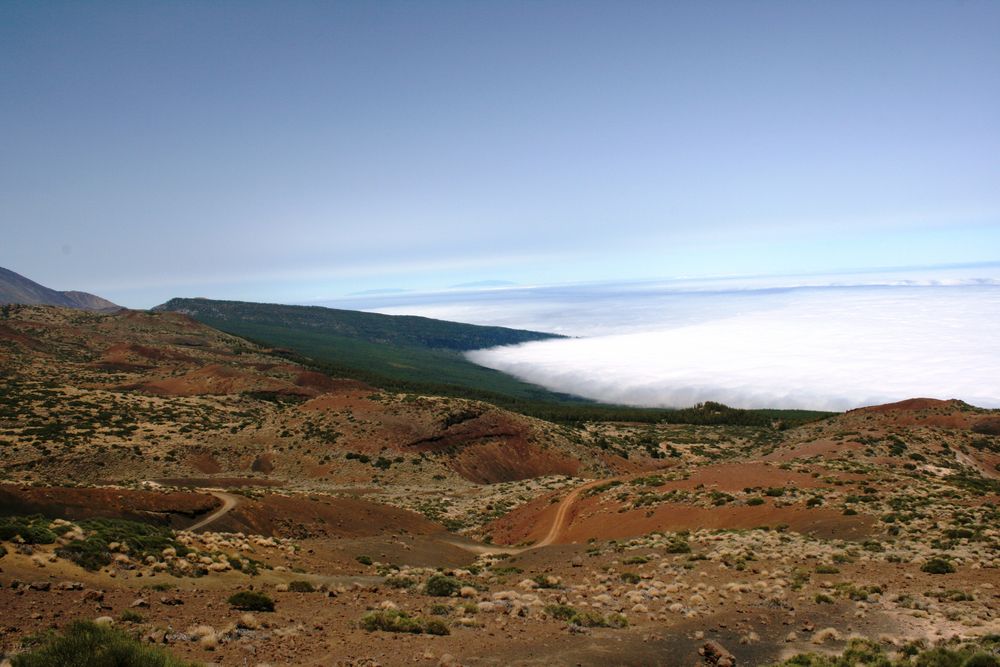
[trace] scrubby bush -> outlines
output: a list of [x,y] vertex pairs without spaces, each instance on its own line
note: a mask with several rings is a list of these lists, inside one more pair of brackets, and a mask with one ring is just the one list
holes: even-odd
[[549,616],[555,619],[568,622],[581,627],[600,627],[623,628],[628,626],[627,618],[620,614],[614,613],[605,616],[594,610],[578,610],[571,606],[562,604],[549,604],[544,607],[544,612]]
[[420,617],[411,617],[405,612],[393,609],[372,611],[365,614],[362,618],[360,624],[362,628],[370,632],[377,631],[418,634],[446,635],[450,634],[447,624],[439,619],[424,619]]
[[640,555],[638,556],[634,556],[623,559],[623,564],[628,565],[645,564],[649,562],[650,558],[648,556]]
[[0,540],[10,541],[17,537],[29,544],[53,544],[58,536],[48,528],[49,521],[38,515],[31,516],[8,516],[0,517]]
[[665,552],[671,554],[678,554],[689,553],[691,552],[691,548],[686,539],[681,536],[676,536],[665,546]]
[[370,556],[364,555],[359,555],[354,559],[360,564],[368,566],[372,565],[373,561]]
[[12,667],[193,667],[194,663],[183,662],[155,647],[143,645],[119,630],[87,621],[76,621],[61,634],[54,634],[32,650],[13,656],[11,660]]
[[144,617],[140,614],[132,609],[128,609],[121,613],[118,620],[125,623],[141,623],[144,621]]
[[921,567],[921,571],[932,574],[948,574],[956,572],[954,565],[949,561],[943,558],[933,558],[925,563]]
[[631,572],[624,572],[619,575],[621,581],[631,584],[636,584],[640,582],[641,578],[638,574]]
[[425,590],[428,595],[439,597],[448,597],[459,592],[462,586],[462,582],[455,578],[437,574],[431,576],[427,581],[425,585]]
[[312,593],[316,590],[310,582],[303,580],[296,580],[290,582],[288,585],[288,590],[292,592],[307,593]]
[[89,570],[96,570],[109,564],[112,559],[109,545],[114,542],[127,545],[130,555],[137,558],[149,556],[157,557],[168,547],[173,548],[178,556],[185,556],[190,549],[175,540],[173,531],[167,527],[132,521],[117,519],[90,519],[77,523],[86,532],[85,540],[75,540],[56,549],[57,555],[68,559]]
[[417,581],[409,577],[401,576],[390,576],[385,579],[385,584],[390,587],[400,589],[412,588],[416,585]]
[[228,599],[228,603],[234,608],[245,611],[262,611],[269,612],[274,610],[274,602],[268,595],[254,591],[241,591],[231,595]]
[[[962,644],[937,647],[928,650],[917,644],[910,644],[900,648],[900,654],[904,657],[898,661],[891,661],[885,654],[881,646],[869,639],[852,639],[840,656],[809,654],[801,654],[771,667],[948,667],[1000,667],[1000,660],[983,646],[975,644]],[[996,643],[987,638],[979,640],[987,644],[987,648],[996,650]]]
[[439,619],[422,619],[424,633],[432,635],[442,636],[449,635],[450,631],[446,623]]

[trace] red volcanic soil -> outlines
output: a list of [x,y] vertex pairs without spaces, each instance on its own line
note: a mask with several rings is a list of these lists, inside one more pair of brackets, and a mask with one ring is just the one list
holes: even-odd
[[971,430],[981,434],[992,435],[1000,435],[1000,417],[990,418],[982,419],[974,423]]
[[0,485],[0,514],[41,514],[48,517],[76,520],[90,518],[121,518],[179,526],[189,524],[191,519],[210,512],[220,505],[220,501],[212,495],[202,493],[141,491],[115,488],[23,487],[15,485]]
[[550,475],[576,475],[582,466],[578,460],[553,448],[546,448],[532,440],[529,426],[519,419],[497,411],[489,411],[446,427],[442,432],[410,442],[402,447],[404,451],[427,452],[454,452],[447,465],[466,478],[477,483],[494,483]]
[[357,538],[404,532],[412,534],[428,535],[446,532],[443,527],[414,512],[357,499],[322,496],[297,496],[267,495],[257,499],[242,500],[231,512],[212,524],[211,531],[235,531],[300,539],[311,537]]
[[103,361],[110,363],[128,363],[137,360],[145,360],[157,362],[174,361],[185,363],[196,363],[197,359],[187,354],[166,349],[131,343],[118,343],[108,348],[103,355]]
[[188,396],[206,394],[232,394],[250,391],[259,391],[301,395],[310,394],[307,390],[277,379],[244,371],[231,367],[217,364],[210,365],[173,377],[142,382],[126,387],[154,394],[177,396]]
[[969,429],[980,416],[963,408],[963,404],[955,400],[943,400],[927,398],[914,398],[898,402],[861,408],[847,412],[845,416],[861,416],[868,415],[877,416],[880,424],[893,427],[914,426],[924,426],[951,429]]
[[669,482],[658,488],[659,492],[673,489],[692,490],[700,486],[727,492],[737,492],[746,488],[790,486],[800,488],[816,488],[823,485],[821,481],[805,473],[784,470],[767,464],[754,462],[712,465],[696,469],[687,480]]
[[370,394],[374,389],[363,382],[347,379],[336,379],[319,372],[302,370],[295,379],[295,385],[301,387],[314,390],[318,393],[342,392],[351,391],[364,391]]
[[859,408],[849,412],[871,412],[880,413],[896,411],[907,411],[924,410],[936,408],[945,408],[950,410],[956,407],[955,401],[951,400],[944,400],[929,398],[913,398],[897,402],[873,406]]
[[326,393],[303,403],[299,408],[304,411],[340,411],[348,409],[354,411],[359,410],[370,410],[379,405],[367,398],[372,394],[372,389],[353,389],[345,386],[345,390],[334,393]]
[[518,438],[510,438],[503,440],[495,440],[467,445],[452,459],[448,462],[449,467],[470,481],[485,484],[559,474],[571,476],[577,476],[581,466],[579,461],[554,450],[547,450]]
[[22,334],[11,328],[5,325],[0,325],[0,340],[5,340],[17,343],[29,349],[39,352],[44,352],[46,346],[39,341],[29,336]]
[[[835,510],[819,508],[775,507],[772,503],[756,506],[699,507],[680,503],[666,503],[653,508],[640,508],[619,513],[622,504],[599,497],[579,498],[567,515],[566,522],[553,543],[584,542],[591,538],[601,540],[634,537],[657,531],[673,531],[709,529],[751,529],[764,526],[787,525],[790,530],[823,538],[857,540],[872,534],[876,521],[871,517],[860,515],[846,516]],[[488,529],[495,543],[513,544],[544,539],[559,508],[546,497],[528,504],[492,523]]]

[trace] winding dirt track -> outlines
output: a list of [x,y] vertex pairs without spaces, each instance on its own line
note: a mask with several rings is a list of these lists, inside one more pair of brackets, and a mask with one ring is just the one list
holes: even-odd
[[[457,541],[449,542],[464,549],[478,553],[506,553],[513,554],[554,544],[567,527],[571,520],[569,516],[570,511],[581,493],[590,488],[609,481],[609,479],[599,479],[578,486],[568,493],[560,502],[555,515],[547,533],[540,541],[528,547],[502,547],[489,545],[469,544]],[[230,493],[213,489],[202,489],[222,501],[222,506],[201,520],[185,529],[191,531],[203,529],[225,516],[241,502],[240,497]]]
[[223,517],[239,504],[240,498],[236,495],[216,490],[206,489],[209,493],[222,501],[222,506],[218,509],[200,521],[185,529],[191,531],[202,529]]
[[489,545],[453,540],[448,543],[474,553],[481,554],[493,554],[504,553],[513,555],[534,549],[554,544],[559,537],[570,523],[569,513],[581,493],[593,487],[607,482],[617,478],[610,478],[596,480],[583,484],[575,488],[560,501],[556,514],[547,533],[539,542],[527,547],[508,547]]
[[611,480],[602,480],[593,481],[579,486],[572,490],[560,503],[555,516],[548,532],[542,539],[530,548],[536,548],[546,546],[553,544],[569,523],[568,515],[570,510],[582,492],[597,485]]

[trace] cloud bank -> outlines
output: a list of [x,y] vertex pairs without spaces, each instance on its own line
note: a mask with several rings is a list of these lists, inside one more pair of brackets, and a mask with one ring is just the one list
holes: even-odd
[[[564,313],[582,327],[599,312],[603,314],[592,330],[608,330],[620,312],[623,333],[542,342],[470,352],[470,360],[552,389],[602,401],[647,406],[678,407],[711,400],[746,408],[777,407],[840,410],[920,396],[958,398],[987,408],[1000,406],[1000,287],[986,285],[944,287],[883,287],[826,288],[735,294],[688,294],[669,297],[636,296],[616,312],[615,302],[596,298],[580,310]],[[645,318],[638,318],[641,303],[646,303]]]

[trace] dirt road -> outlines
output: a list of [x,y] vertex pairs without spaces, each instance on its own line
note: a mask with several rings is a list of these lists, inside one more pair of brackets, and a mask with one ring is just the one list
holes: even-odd
[[556,515],[548,532],[540,541],[533,545],[534,548],[551,545],[567,527],[570,521],[568,517],[570,511],[580,494],[588,489],[611,480],[609,479],[603,479],[590,482],[577,487],[570,492],[559,504]]
[[191,531],[202,529],[223,517],[239,504],[240,500],[239,496],[225,492],[211,489],[203,489],[223,502],[222,506],[200,521],[185,529]]

